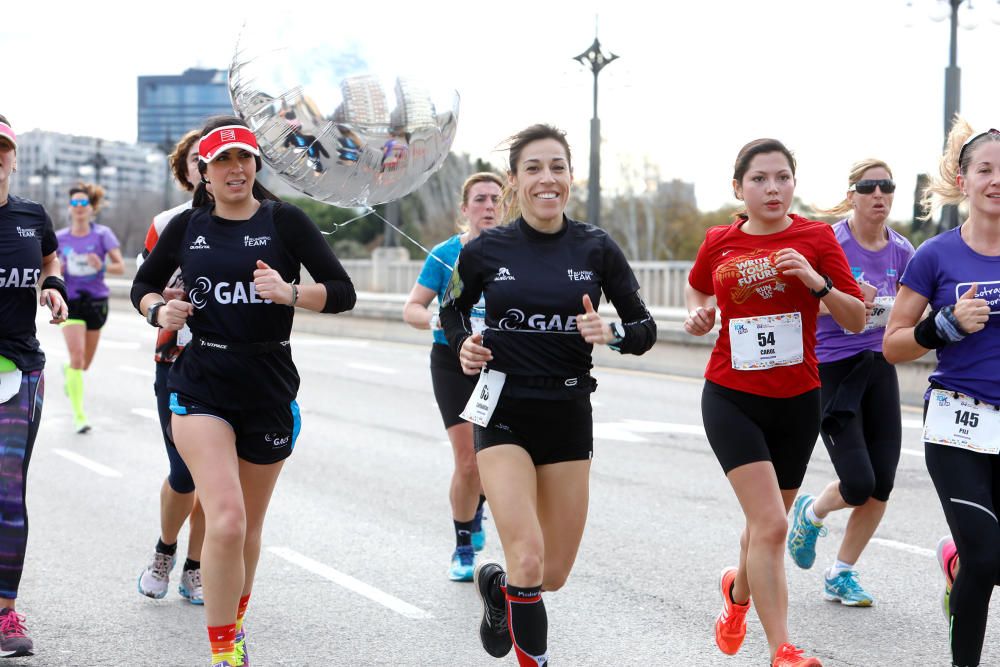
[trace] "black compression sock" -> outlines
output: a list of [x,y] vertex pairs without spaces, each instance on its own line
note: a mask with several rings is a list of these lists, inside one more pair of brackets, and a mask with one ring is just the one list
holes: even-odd
[[516,655],[520,664],[547,664],[547,617],[541,594],[541,587],[520,588],[507,584],[507,599],[508,621]]
[[473,531],[473,521],[463,522],[453,520],[456,537],[456,542],[457,546],[471,546],[471,534]]
[[187,558],[185,562],[183,567],[183,571],[187,571],[191,570],[200,569],[200,561],[192,560],[191,558]]
[[168,545],[163,542],[161,538],[158,538],[157,544],[155,548],[156,552],[172,556],[176,555],[177,544],[176,542],[172,544]]

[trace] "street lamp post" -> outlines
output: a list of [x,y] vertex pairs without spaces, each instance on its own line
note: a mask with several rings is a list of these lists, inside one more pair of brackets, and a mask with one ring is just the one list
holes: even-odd
[[593,43],[586,51],[573,58],[591,69],[594,81],[593,92],[593,116],[591,121],[589,174],[588,191],[588,222],[594,225],[599,225],[600,219],[600,143],[601,139],[600,130],[600,120],[598,114],[598,75],[603,68],[619,57],[611,52],[607,56],[602,52],[599,40],[596,35]]
[[47,209],[49,202],[49,179],[57,173],[46,164],[44,164],[33,172],[35,176],[40,177],[42,185],[42,207]]
[[98,138],[96,141],[95,152],[91,159],[86,163],[94,169],[95,179],[95,184],[100,186],[101,170],[108,166],[108,161],[101,152],[102,139]]
[[[945,73],[944,139],[946,145],[948,135],[954,123],[955,116],[959,113],[961,94],[960,90],[961,72],[957,64],[957,44],[958,10],[963,0],[948,0],[950,7],[950,30],[949,63]],[[957,205],[947,205],[942,208],[938,232],[957,227],[959,223]]]

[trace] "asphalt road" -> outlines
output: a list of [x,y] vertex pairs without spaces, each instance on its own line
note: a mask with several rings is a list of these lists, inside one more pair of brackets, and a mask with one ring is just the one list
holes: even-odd
[[[247,623],[253,665],[515,665],[514,657],[499,662],[484,654],[478,640],[479,605],[471,585],[449,582],[445,575],[453,542],[447,494],[452,456],[433,399],[427,365],[428,345],[380,341],[357,320],[361,338],[295,333],[292,346],[302,377],[303,432],[278,484],[265,529],[263,552]],[[751,611],[749,635],[739,656],[725,657],[715,648],[711,626],[718,611],[717,579],[721,568],[735,562],[741,519],[738,505],[700,429],[700,381],[687,377],[599,367],[595,407],[596,439],[589,522],[576,567],[565,589],[547,596],[551,665],[765,665],[767,648],[759,622]],[[138,595],[135,583],[158,534],[158,489],[168,468],[155,417],[151,329],[139,317],[116,302],[85,388],[93,432],[75,435],[59,369],[67,356],[58,330],[39,319],[40,337],[49,356],[47,397],[29,479],[31,532],[19,606],[38,649],[36,657],[8,661],[13,665],[204,665],[208,663],[203,613],[172,592],[161,602]],[[886,519],[859,566],[864,586],[877,598],[873,609],[852,609],[822,601],[822,569],[833,560],[847,517],[842,513],[827,520],[831,535],[820,540],[816,569],[801,572],[788,560],[791,638],[831,666],[948,665],[947,628],[938,603],[942,582],[932,551],[946,527],[920,452],[918,411],[904,412],[904,453]],[[819,445],[803,489],[816,493],[832,478],[833,468]],[[983,664],[1000,664],[1000,638],[988,631]],[[492,523],[487,522],[487,558],[502,556]]]

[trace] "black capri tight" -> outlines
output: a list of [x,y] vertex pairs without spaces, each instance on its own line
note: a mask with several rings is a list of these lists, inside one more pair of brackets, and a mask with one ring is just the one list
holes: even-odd
[[760,461],[770,461],[774,467],[780,490],[800,489],[817,437],[820,417],[820,389],[813,389],[791,398],[775,398],[757,395],[727,388],[706,380],[702,397],[702,412],[704,425],[709,442],[726,474],[739,466]]
[[[895,368],[879,353],[868,351],[842,360],[820,364],[819,369],[822,385],[822,400],[824,416],[820,433],[840,480],[839,490],[844,501],[853,506],[863,505],[870,497],[886,503],[892,490],[901,450],[901,424],[898,380]],[[838,413],[832,419],[830,413],[835,409]]]
[[979,665],[991,595],[1000,575],[1000,524],[997,517],[997,509],[1000,505],[1000,455],[982,454],[954,447],[925,443],[925,459],[927,468],[937,491],[945,516],[958,550],[960,565],[950,596],[950,610],[952,618],[951,646],[954,665]]
[[167,379],[172,363],[157,362],[154,389],[157,401],[158,414],[169,464],[168,483],[172,490],[180,494],[188,494],[196,489],[191,475],[172,440],[172,433],[170,427],[172,414],[169,407],[169,401],[170,393],[167,388]]

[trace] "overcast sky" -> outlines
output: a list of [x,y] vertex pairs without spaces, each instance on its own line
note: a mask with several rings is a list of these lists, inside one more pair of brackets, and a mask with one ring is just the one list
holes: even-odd
[[[179,73],[191,66],[228,68],[243,22],[272,35],[275,43],[295,41],[329,49],[334,56],[346,43],[361,44],[379,75],[419,72],[438,89],[456,88],[462,97],[455,150],[502,164],[497,145],[505,137],[533,122],[550,122],[567,130],[577,175],[586,179],[593,76],[571,58],[591,45],[599,10],[599,37],[605,49],[621,56],[600,75],[600,111],[603,133],[602,170],[604,187],[622,187],[624,173],[655,164],[663,180],[678,178],[695,183],[699,207],[706,211],[731,202],[732,163],[739,148],[751,139],[770,135],[785,142],[799,159],[798,195],[810,204],[833,205],[843,196],[849,164],[862,157],[880,157],[892,165],[899,187],[892,218],[909,219],[916,173],[935,169],[942,145],[944,71],[948,56],[948,23],[930,20],[937,0],[887,0],[698,0],[688,1],[584,0],[430,1],[216,2],[179,0],[169,3],[104,2],[67,3],[38,0],[5,3],[0,39],[6,64],[0,107],[18,132],[35,128],[129,141],[136,140],[136,76]],[[962,111],[978,130],[1000,125],[1000,86],[996,83],[997,1],[975,0],[978,28],[959,31],[959,64],[962,69]]]

